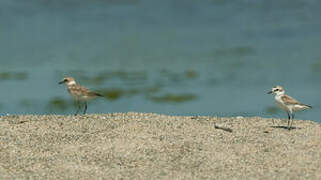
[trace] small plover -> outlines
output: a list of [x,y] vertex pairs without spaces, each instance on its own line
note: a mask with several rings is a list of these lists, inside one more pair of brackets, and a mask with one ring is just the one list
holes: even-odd
[[[295,99],[285,94],[285,93],[284,89],[280,86],[274,86],[271,91],[268,92],[268,94],[272,94],[271,93],[275,94],[275,103],[282,109],[287,112],[288,118],[288,128],[290,131],[293,121],[294,117],[294,113],[297,111],[301,111],[303,110],[312,108],[312,106],[300,103]],[[290,122],[291,120],[291,124]]]
[[98,93],[94,92],[93,92],[88,89],[77,84],[76,83],[75,79],[72,77],[65,77],[61,82],[60,80],[59,84],[65,84],[69,93],[72,97],[77,102],[78,106],[78,108],[75,114],[76,116],[81,108],[83,102],[84,106],[85,105],[84,111],[83,113],[85,114],[87,110],[87,102],[97,97],[102,97],[104,96]]

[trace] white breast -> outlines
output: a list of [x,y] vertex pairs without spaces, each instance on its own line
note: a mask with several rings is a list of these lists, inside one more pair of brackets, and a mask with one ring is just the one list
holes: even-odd
[[280,96],[276,95],[275,98],[275,103],[282,109],[288,112],[291,110],[288,108],[288,106],[286,106],[283,102],[281,98],[283,96]]

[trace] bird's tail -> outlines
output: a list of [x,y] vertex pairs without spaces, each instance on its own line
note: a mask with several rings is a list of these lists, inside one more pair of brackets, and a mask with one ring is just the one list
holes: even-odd
[[95,93],[95,95],[101,97],[105,97],[103,95],[99,93]]
[[308,105],[305,104],[305,106],[309,107],[307,108],[312,108],[312,106]]

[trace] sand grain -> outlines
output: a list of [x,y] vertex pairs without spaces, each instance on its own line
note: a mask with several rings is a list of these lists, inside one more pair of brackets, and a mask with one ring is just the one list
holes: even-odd
[[[60,116],[56,115],[40,116],[1,116],[0,137],[0,179],[16,178],[23,179],[119,179],[123,178],[128,179],[252,179],[321,179],[321,126],[316,122],[296,120],[294,125],[296,129],[289,131],[279,126],[272,124],[272,119],[266,119],[258,117],[248,118],[233,118],[173,116],[143,113],[115,113],[111,114],[76,116]],[[275,118],[275,122],[283,125],[287,123]],[[228,128],[231,132],[223,129]]]

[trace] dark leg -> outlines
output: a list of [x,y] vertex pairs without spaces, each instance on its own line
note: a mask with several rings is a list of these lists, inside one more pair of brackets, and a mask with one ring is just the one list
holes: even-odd
[[290,125],[290,129],[291,129],[294,119],[295,116],[293,112],[292,116],[292,120]]
[[76,110],[75,116],[76,116],[81,108],[81,104],[78,100],[77,102],[78,106],[77,112]]
[[288,128],[290,124],[291,117],[289,113],[290,112],[287,112],[288,118]]
[[87,108],[87,102],[85,102],[85,105],[84,114],[86,114]]

